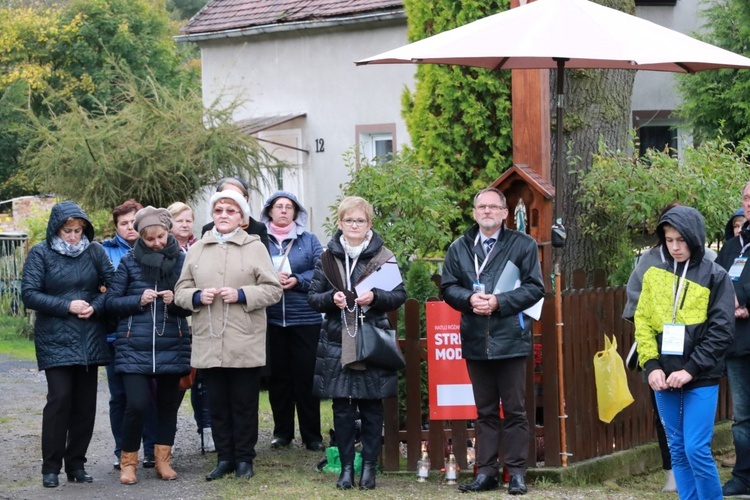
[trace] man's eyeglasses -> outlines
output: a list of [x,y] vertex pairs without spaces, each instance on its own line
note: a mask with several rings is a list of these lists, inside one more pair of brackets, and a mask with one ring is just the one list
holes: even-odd
[[294,206],[292,205],[287,205],[275,204],[277,205],[273,205],[273,208],[277,210],[281,210],[292,211],[294,210]]
[[356,224],[357,226],[361,226],[366,225],[368,221],[365,219],[354,219],[348,218],[343,220],[343,223],[347,226],[351,226]]
[[479,211],[484,211],[488,209],[493,212],[502,210],[507,208],[508,207],[497,205],[491,205],[481,204],[483,205],[478,205],[474,208]]
[[230,217],[231,217],[235,215],[240,212],[239,211],[233,208],[222,209],[220,208],[216,208],[212,211],[214,215],[219,216],[225,213]]

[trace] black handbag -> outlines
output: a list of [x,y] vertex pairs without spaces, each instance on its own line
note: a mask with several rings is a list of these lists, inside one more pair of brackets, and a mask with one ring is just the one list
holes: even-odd
[[400,370],[405,368],[406,363],[396,338],[396,332],[392,329],[385,329],[375,326],[368,322],[363,322],[360,326],[360,331],[356,338],[356,360],[370,366],[391,370]]

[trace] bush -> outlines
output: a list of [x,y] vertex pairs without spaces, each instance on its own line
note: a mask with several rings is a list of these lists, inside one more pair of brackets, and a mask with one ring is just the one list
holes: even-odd
[[[38,208],[32,208],[31,216],[24,221],[29,238],[29,245],[32,246],[46,239],[47,235],[47,228],[50,215],[50,210]],[[114,235],[114,226],[112,220],[111,213],[106,210],[97,210],[91,211],[84,208],[94,228],[95,234],[95,239],[99,241],[110,238]]]
[[326,220],[325,227],[331,235],[336,229],[337,207],[344,196],[361,196],[373,205],[375,214],[372,226],[380,235],[389,249],[393,251],[403,273],[408,267],[408,260],[416,258],[423,258],[443,252],[454,238],[449,228],[459,215],[457,208],[450,200],[448,191],[430,169],[420,164],[412,150],[405,148],[399,153],[394,155],[385,163],[368,162],[366,158],[358,158],[355,151],[349,151],[344,156],[345,164],[349,170],[349,181],[341,186],[342,193],[329,208],[330,215]]
[[20,339],[27,340],[33,340],[33,327],[26,316],[10,316],[0,315],[0,340],[16,340]]
[[[582,175],[577,195],[582,208],[579,226],[595,245],[591,250],[597,254],[598,265],[618,281],[610,280],[611,286],[626,282],[635,254],[634,249],[649,245],[655,241],[654,233],[660,211],[668,204],[678,202],[695,208],[705,217],[707,242],[722,241],[726,221],[740,204],[741,190],[750,173],[746,159],[750,156],[750,140],[735,145],[720,137],[697,146],[685,148],[681,158],[673,157],[673,151],[649,150],[643,157],[620,151],[613,151],[601,143],[590,172]],[[637,147],[631,143],[630,151],[638,151]],[[644,239],[653,241],[643,244]]]

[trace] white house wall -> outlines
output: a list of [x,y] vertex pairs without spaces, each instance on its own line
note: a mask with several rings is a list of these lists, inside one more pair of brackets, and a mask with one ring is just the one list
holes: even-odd
[[[339,186],[349,178],[344,167],[343,154],[355,145],[355,125],[396,124],[396,149],[409,142],[408,133],[401,117],[400,97],[405,85],[413,82],[415,67],[411,65],[388,65],[356,67],[354,61],[407,43],[404,21],[375,29],[341,27],[337,29],[312,29],[247,38],[245,43],[236,38],[201,42],[204,104],[208,105],[216,99],[229,99],[241,92],[248,101],[235,115],[237,120],[255,117],[303,112],[307,117],[294,120],[293,127],[301,130],[301,148],[310,152],[301,154],[304,169],[302,201],[310,213],[311,229],[324,242],[329,238],[321,227],[329,213],[328,208],[340,193]],[[254,216],[259,213],[260,203],[253,199],[252,209]],[[324,152],[316,152],[316,141],[323,139]],[[284,130],[288,124],[283,124],[271,130]]]
[[[632,111],[670,111],[676,108],[680,101],[676,86],[676,75],[671,73],[644,71],[638,71],[634,83],[632,102]],[[668,28],[693,36],[701,27],[704,21],[699,13],[703,6],[701,0],[678,0],[675,6],[658,6],[636,7],[636,16]],[[675,120],[652,119],[650,123],[640,123],[641,126],[650,124],[655,125],[675,124]]]

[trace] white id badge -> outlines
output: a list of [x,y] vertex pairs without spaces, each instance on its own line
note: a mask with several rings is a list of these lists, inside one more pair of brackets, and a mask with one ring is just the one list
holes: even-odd
[[747,261],[747,257],[740,257],[735,259],[732,265],[728,271],[728,273],[732,281],[738,281],[741,274]]
[[292,271],[290,266],[289,261],[284,255],[273,255],[272,258],[273,265],[277,272],[284,272],[291,275]]
[[485,285],[482,283],[474,282],[473,285],[473,291],[474,293],[485,294]]
[[663,326],[663,330],[661,354],[666,355],[682,355],[684,352],[685,326],[684,324],[665,323]]

